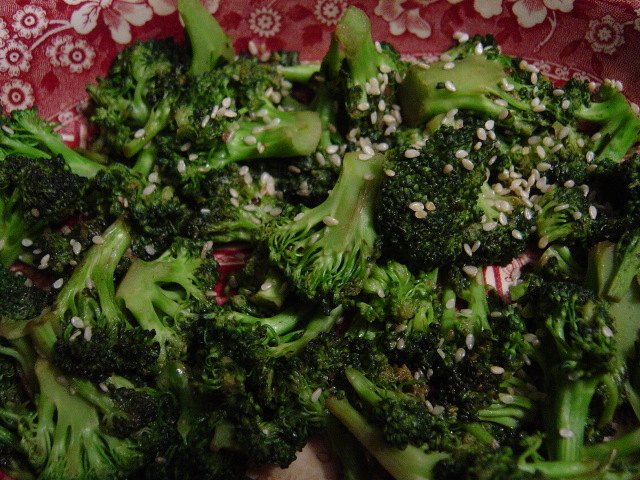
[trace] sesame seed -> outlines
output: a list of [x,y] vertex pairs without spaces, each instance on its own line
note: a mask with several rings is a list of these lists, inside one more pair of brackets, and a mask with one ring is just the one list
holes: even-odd
[[512,396],[513,395],[501,393],[503,394],[499,394],[499,398],[502,403],[506,404],[510,404],[514,402],[514,397]]
[[445,81],[444,85],[447,90],[451,92],[453,92],[457,91],[457,89],[453,83],[454,82],[449,81]]
[[361,111],[365,111],[369,109],[370,107],[369,103],[367,102],[362,102],[358,104],[356,108]]
[[436,208],[435,204],[431,201],[430,201],[425,204],[426,211],[435,211],[436,209]]
[[478,42],[475,46],[474,48],[474,52],[476,55],[480,55],[484,52],[484,48],[482,43]]
[[326,216],[324,217],[323,218],[323,223],[328,226],[335,226],[339,224],[339,220],[334,217],[330,216]]
[[447,62],[443,65],[443,69],[448,70],[455,68],[456,65],[455,62]]
[[456,31],[453,35],[453,39],[456,40],[461,43],[465,42],[469,40],[469,36],[468,34],[464,32]]
[[461,161],[462,166],[467,170],[473,170],[474,166],[474,163],[470,160],[467,158],[463,158]]
[[134,138],[136,138],[136,139],[144,137],[146,134],[146,133],[145,129],[141,128],[142,129],[138,129],[134,134]]
[[53,282],[52,287],[55,289],[59,289],[63,286],[64,282],[64,278],[60,278]]
[[479,270],[478,271],[478,267],[470,265],[466,265],[468,266],[464,266],[462,269],[467,275],[472,276],[476,276]]
[[513,238],[518,239],[516,240],[521,240],[524,238],[522,232],[516,229],[513,229],[511,233]]
[[589,208],[589,215],[591,219],[596,219],[598,213],[597,209],[595,205],[590,205]]
[[407,149],[406,151],[405,149],[404,156],[407,158],[415,158],[419,156],[420,155],[420,151],[415,149]]
[[463,248],[465,252],[468,256],[472,256],[473,254],[473,250],[472,252],[471,246],[466,243],[463,246]]
[[70,320],[70,323],[76,328],[81,329],[85,327],[85,325],[81,317],[77,316],[73,316]]
[[396,172],[390,169],[386,169],[384,172],[386,176],[393,177],[396,175]]
[[450,298],[445,304],[445,308],[450,309],[456,308],[455,307],[456,302],[455,298]]
[[484,128],[487,130],[491,130],[494,128],[495,124],[494,120],[487,120],[484,125]]
[[2,125],[2,130],[6,133],[10,135],[16,134],[15,133],[15,131],[11,128],[5,125]]
[[604,336],[608,338],[612,338],[614,335],[614,333],[610,327],[606,325],[601,326],[601,330]]
[[454,358],[455,362],[459,362],[463,360],[466,355],[466,352],[464,348],[458,348],[456,351]]
[[91,326],[88,326],[84,329],[83,336],[86,341],[91,341],[92,337],[92,328]]
[[448,164],[443,167],[443,173],[446,174],[447,174],[454,170],[452,169],[454,168],[453,165],[449,164]]
[[566,99],[561,102],[561,108],[565,110],[569,108],[571,104],[569,100],[567,99]]
[[323,391],[323,389],[319,387],[312,393],[310,397],[310,401],[314,403],[318,402],[319,399]]
[[488,222],[484,223],[483,222],[482,229],[483,227],[483,231],[490,231],[496,228],[497,226],[497,222],[493,221]]
[[595,158],[595,152],[591,151],[588,151],[585,156],[587,162],[592,162]]
[[565,427],[561,427],[558,431],[559,436],[563,438],[571,438],[575,437],[575,433],[570,429]]
[[244,143],[248,145],[254,145],[257,143],[257,139],[255,136],[251,135],[248,135],[243,138]]
[[414,211],[420,211],[425,209],[424,204],[416,201],[409,204],[409,208]]
[[461,159],[468,156],[468,152],[466,150],[460,149],[455,152],[455,157],[459,159]]
[[471,334],[467,334],[465,338],[465,344],[468,350],[472,350],[475,344],[475,337],[474,335],[470,333]]
[[481,127],[477,129],[476,134],[477,138],[482,141],[485,141],[487,138],[487,134],[485,129]]
[[497,375],[503,374],[505,371],[506,370],[502,367],[493,365],[493,366],[490,367],[490,372]]
[[32,246],[33,245],[33,241],[31,239],[25,238],[23,240],[22,238],[21,244],[26,247]]
[[543,235],[545,236],[540,237],[538,243],[538,247],[540,248],[544,248],[548,245],[549,241],[549,236],[547,235]]
[[440,348],[439,348],[436,350],[437,354],[442,358],[440,359],[445,359],[446,357],[446,355],[444,351]]
[[423,210],[419,210],[414,212],[414,216],[418,219],[423,219],[427,217],[427,212]]
[[105,243],[105,241],[103,237],[99,235],[96,235],[91,238],[92,242],[97,245],[100,245]]
[[359,159],[365,161],[370,160],[373,156],[372,154],[366,153],[360,153],[358,156]]

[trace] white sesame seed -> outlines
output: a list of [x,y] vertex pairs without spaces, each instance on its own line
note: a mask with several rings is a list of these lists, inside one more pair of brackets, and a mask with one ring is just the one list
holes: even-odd
[[415,149],[407,149],[406,151],[405,149],[404,156],[407,158],[415,158],[419,156],[420,155],[420,151]]
[[596,219],[598,213],[597,209],[595,205],[590,205],[588,211],[589,211],[589,215],[591,219]]
[[490,367],[490,372],[497,375],[503,374],[505,371],[506,370],[502,367],[493,365],[493,366]]
[[23,240],[22,238],[21,244],[26,247],[32,246],[33,245],[33,241],[31,239],[25,238]]
[[487,130],[491,130],[494,128],[495,124],[494,120],[487,120],[484,125],[484,128]]
[[87,326],[84,330],[83,332],[83,336],[86,341],[91,341],[92,337],[92,328],[91,326]]
[[426,203],[425,204],[425,209],[428,211],[435,211],[436,209],[436,208],[435,204],[431,201],[430,201]]
[[468,152],[466,150],[460,149],[455,152],[455,157],[459,159],[461,159],[468,156]]
[[479,42],[475,45],[474,49],[474,53],[477,55],[481,55],[484,51],[483,43]]
[[448,164],[443,167],[443,173],[446,174],[447,174],[454,170],[452,169],[454,168],[453,165],[449,164]]
[[538,241],[538,247],[540,248],[544,248],[548,245],[549,241],[549,236],[547,235],[543,235],[545,236],[540,237]]
[[478,267],[470,265],[466,265],[468,266],[464,266],[462,269],[467,275],[472,276],[472,277],[477,275],[478,271]]
[[455,362],[459,362],[463,360],[466,355],[466,352],[464,348],[458,348],[456,351],[454,358]]
[[467,158],[462,158],[461,161],[462,166],[467,170],[473,170],[474,168],[474,163],[470,160]]
[[328,226],[335,226],[339,224],[339,220],[334,217],[330,216],[326,216],[324,217],[323,218],[323,223]]
[[447,90],[451,92],[453,92],[457,91],[457,89],[452,81],[445,81],[444,85]]
[[414,211],[420,211],[425,209],[425,207],[423,203],[419,202],[416,201],[409,204],[409,208]]
[[76,328],[81,329],[85,327],[85,325],[81,317],[77,316],[73,316],[70,320],[70,323]]
[[414,212],[414,216],[418,219],[423,219],[427,217],[427,212],[423,210],[419,210]]
[[385,175],[386,175],[390,177],[394,177],[396,175],[395,171],[394,171],[390,169],[387,169],[384,171]]
[[465,42],[469,40],[469,36],[467,33],[459,31],[455,31],[453,35],[453,39],[456,40],[461,43]]
[[472,334],[470,333],[466,335],[465,340],[465,344],[468,350],[472,350],[475,344],[475,336]]
[[1,125],[3,126],[1,127],[4,132],[10,135],[16,134],[15,133],[15,131],[11,128],[5,125]]
[[565,427],[561,427],[558,431],[559,436],[563,438],[571,438],[575,437],[575,433],[570,429]]
[[446,357],[446,355],[444,351],[440,348],[439,347],[436,351],[439,356],[443,359],[447,358]]
[[456,308],[455,307],[456,302],[455,298],[450,298],[445,304],[445,308],[450,309]]
[[94,235],[91,240],[94,244],[99,245],[104,244],[105,241],[103,237],[99,235]]
[[524,238],[523,233],[516,229],[513,229],[511,233],[514,239],[521,240]]
[[141,138],[146,135],[146,133],[145,129],[141,128],[134,133],[134,138],[139,139],[137,138]]
[[496,228],[497,226],[497,222],[493,221],[491,221],[482,224],[483,231],[490,231]]
[[52,287],[55,289],[59,289],[63,286],[64,282],[64,278],[60,278],[53,282]]
[[370,108],[370,104],[367,102],[362,102],[358,104],[356,108],[361,111],[365,111],[369,109]]
[[254,145],[257,143],[257,139],[255,136],[251,135],[248,135],[243,138],[244,143],[248,145]]
[[323,391],[323,389],[319,387],[312,393],[310,397],[310,401],[314,403],[318,402],[319,399]]
[[514,398],[513,396],[509,394],[501,393],[499,396],[500,401],[505,404],[510,404],[514,402]]

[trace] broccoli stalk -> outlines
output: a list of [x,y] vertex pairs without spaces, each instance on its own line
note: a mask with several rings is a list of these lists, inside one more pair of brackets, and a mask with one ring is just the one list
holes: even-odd
[[185,26],[185,31],[191,44],[192,54],[191,66],[188,72],[192,75],[200,75],[213,69],[219,61],[232,61],[235,54],[231,40],[222,29],[220,25],[199,0],[178,0],[178,10]]
[[347,399],[336,396],[329,396],[326,400],[326,407],[335,417],[339,419],[356,438],[394,478],[406,480],[433,480],[433,468],[440,461],[450,456],[444,452],[430,452],[426,453],[414,445],[409,445],[402,449],[388,445],[384,440],[380,430],[368,422],[366,418],[351,405]]
[[0,150],[0,159],[4,160],[7,155],[18,154],[33,158],[50,158],[59,155],[63,157],[67,165],[74,174],[87,178],[91,178],[106,167],[85,157],[65,144],[59,134],[54,131],[54,124],[39,117],[37,108],[13,111],[11,115],[0,118],[0,123],[3,127],[0,131],[0,146],[6,147],[4,151]]
[[265,241],[268,245],[270,258],[279,266],[297,289],[307,298],[321,302],[331,307],[338,303],[346,296],[352,296],[360,290],[362,282],[368,275],[373,261],[377,255],[377,235],[373,225],[374,205],[381,179],[383,157],[379,155],[371,156],[356,152],[345,155],[341,173],[335,186],[325,201],[317,207],[301,211],[293,220],[278,222],[272,227],[266,229]]

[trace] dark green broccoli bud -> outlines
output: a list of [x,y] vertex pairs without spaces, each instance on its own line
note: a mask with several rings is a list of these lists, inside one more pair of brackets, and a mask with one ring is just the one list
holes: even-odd
[[107,148],[107,152],[129,158],[135,155],[168,125],[171,117],[172,106],[177,97],[182,76],[185,69],[181,59],[185,53],[172,39],[152,40],[135,42],[117,54],[105,78],[99,77],[96,84],[87,84],[87,90],[96,107],[89,120],[100,127],[100,140]]
[[331,308],[345,298],[358,293],[378,253],[378,237],[373,225],[375,200],[382,177],[382,156],[352,152],[345,156],[339,179],[326,200],[316,207],[302,211],[292,219],[278,222],[270,222],[265,230],[264,241],[268,246],[270,258],[282,271],[299,292],[309,299],[320,302]]
[[147,176],[119,164],[114,164],[94,178],[90,191],[92,210],[88,213],[92,216],[103,217],[112,221],[123,216],[134,236],[132,248],[136,255],[148,259],[157,256],[157,252],[166,250],[180,231],[190,212],[177,195],[173,186],[164,184],[156,173],[152,172]]
[[231,163],[218,170],[206,173],[199,179],[197,192],[192,188],[193,184],[185,186],[184,195],[192,198],[195,212],[185,223],[186,234],[192,238],[199,238],[214,242],[253,241],[262,225],[279,217],[287,208],[288,204],[281,200],[275,178],[263,171],[259,176],[250,167]]
[[219,62],[232,61],[235,54],[232,43],[232,39],[225,34],[220,25],[199,0],[178,0],[178,10],[185,27],[185,32],[191,44],[191,64],[189,70],[190,75],[198,75],[208,72],[217,66]]
[[443,126],[437,129],[424,144],[389,151],[384,168],[388,174],[381,187],[381,201],[376,213],[376,225],[382,237],[384,254],[416,271],[428,270],[453,263],[474,265],[506,263],[526,249],[529,231],[532,221],[526,214],[526,201],[515,191],[502,188],[499,183],[492,185],[488,183],[486,171],[497,154],[495,147],[487,145],[475,150],[477,124],[466,122],[461,128]]
[[44,308],[49,305],[51,298],[51,293],[38,287],[24,273],[3,268],[0,271],[0,318],[3,323],[9,323],[19,321],[29,320],[41,314]]
[[60,155],[49,158],[33,158],[10,155],[0,162],[0,222],[2,226],[0,230],[0,263],[7,268],[44,232],[47,227],[57,228],[70,217],[81,210],[84,204],[83,195],[87,185],[83,178],[73,173]]
[[64,143],[61,136],[54,129],[56,125],[40,117],[38,110],[34,108],[14,111],[11,115],[0,115],[0,159],[4,160],[7,155],[18,155],[38,159],[47,159],[59,155],[63,158],[68,167],[74,174],[88,178],[95,176],[104,166],[82,155]]

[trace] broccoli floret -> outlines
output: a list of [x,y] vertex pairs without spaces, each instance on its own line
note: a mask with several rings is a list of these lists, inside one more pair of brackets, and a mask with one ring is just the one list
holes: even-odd
[[264,232],[264,242],[268,247],[270,259],[284,272],[285,276],[303,296],[332,308],[346,297],[357,295],[378,253],[378,237],[373,224],[375,203],[382,175],[382,156],[353,152],[346,155],[338,181],[325,201],[313,209],[304,209],[293,218],[283,221],[270,222]]
[[381,234],[384,254],[390,258],[404,263],[414,271],[424,271],[454,263],[476,265],[506,263],[526,249],[529,230],[533,223],[525,214],[526,202],[518,193],[508,189],[505,193],[499,184],[490,185],[486,171],[497,152],[491,144],[475,150],[477,124],[468,121],[460,128],[445,126],[438,128],[424,144],[388,152],[384,168],[387,175],[382,183],[380,203],[376,211],[376,226]]
[[550,460],[571,462],[581,460],[593,417],[592,402],[602,384],[608,394],[603,400],[604,404],[616,408],[619,401],[622,368],[616,357],[614,334],[615,325],[607,310],[607,305],[591,290],[572,283],[560,282],[541,282],[539,286],[530,287],[531,300],[537,306],[536,325],[546,333],[540,339],[540,346],[534,357],[539,361],[545,373],[545,391],[548,407],[543,412],[546,437],[545,442]]
[[247,166],[242,166],[232,163],[214,172],[209,172],[200,179],[197,192],[192,192],[190,187],[184,194],[192,198],[195,212],[191,218],[186,221],[186,233],[189,237],[206,239],[213,242],[253,241],[262,225],[279,217],[287,208],[288,204],[281,200],[275,178],[265,172],[259,175]]
[[185,55],[172,39],[154,40],[136,42],[118,53],[105,78],[99,77],[96,84],[87,84],[87,90],[96,107],[90,117],[90,121],[101,128],[99,142],[103,144],[107,152],[128,158],[132,157],[142,150],[154,137],[166,127],[171,118],[172,107],[177,97],[182,76],[185,68],[180,58]]
[[86,181],[71,171],[61,156],[46,158],[33,158],[10,155],[0,162],[0,221],[2,225],[0,229],[0,263],[8,269],[14,262],[48,227],[57,228],[71,216],[81,210],[84,204],[83,195],[87,186]]
[[20,272],[2,268],[0,271],[0,318],[2,323],[29,320],[41,314],[42,310],[49,305],[51,298],[51,293],[33,284],[29,277]]
[[344,103],[344,111],[348,123],[343,127],[345,132],[352,132],[350,138],[367,137],[373,142],[381,142],[392,133],[399,122],[399,115],[396,95],[398,86],[407,66],[393,46],[385,42],[375,43],[372,38],[371,25],[367,16],[362,10],[352,6],[345,11],[336,27],[334,35],[338,45],[344,50],[344,58],[338,77],[338,87]]
[[56,125],[40,117],[37,107],[29,109],[13,111],[11,115],[0,115],[0,159],[4,160],[8,155],[16,155],[38,159],[45,159],[60,155],[64,160],[71,172],[82,177],[91,178],[105,167],[82,155],[65,144],[60,136],[54,129]]
[[35,369],[38,380],[39,389],[36,401],[36,411],[24,420],[20,427],[21,443],[31,464],[38,473],[38,479],[51,480],[62,478],[75,479],[104,478],[102,479],[122,479],[142,465],[146,458],[136,441],[130,438],[121,439],[103,432],[100,427],[100,418],[99,411],[81,396],[72,394],[67,386],[62,385],[57,381],[60,375],[47,360],[40,358],[35,362]]
[[188,342],[189,325],[196,317],[197,313],[208,308],[215,300],[211,294],[218,278],[218,265],[213,256],[200,256],[202,248],[195,248],[191,241],[177,240],[171,248],[154,260],[146,261],[139,259],[134,260],[118,286],[114,299],[132,319],[131,323],[155,332],[154,339],[160,344],[159,365],[171,359],[180,359],[185,355]]
[[449,457],[449,453],[434,451],[425,452],[415,445],[409,445],[403,450],[385,443],[381,430],[372,424],[355,408],[349,402],[345,397],[331,396],[326,399],[326,405],[329,411],[343,423],[347,428],[379,463],[384,468],[395,478],[418,480],[432,480],[435,465],[442,460]]
[[233,60],[235,53],[232,43],[232,39],[225,34],[220,25],[199,0],[178,0],[178,10],[185,27],[185,32],[190,42],[191,48],[191,63],[189,69],[190,75],[198,75],[208,72],[222,62]]

